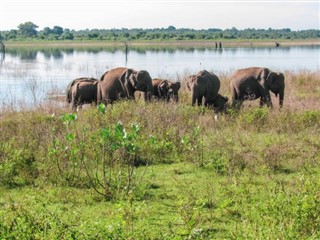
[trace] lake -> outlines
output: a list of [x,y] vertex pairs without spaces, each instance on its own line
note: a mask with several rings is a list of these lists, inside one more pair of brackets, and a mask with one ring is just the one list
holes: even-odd
[[236,69],[254,66],[260,66],[267,67],[274,71],[298,71],[303,70],[320,71],[320,45],[313,46],[277,47],[227,47],[220,49],[212,47],[130,47],[126,55],[124,47],[116,47],[66,48],[8,48],[5,57],[0,64],[0,109],[10,106],[14,108],[25,107],[30,107],[48,100],[50,96],[63,95],[66,87],[71,80],[80,77],[90,77],[99,78],[106,71],[117,66],[126,66],[138,70],[143,69],[148,71],[153,78],[158,77],[179,80],[186,75],[193,74],[204,68],[219,75],[221,73],[231,73]]

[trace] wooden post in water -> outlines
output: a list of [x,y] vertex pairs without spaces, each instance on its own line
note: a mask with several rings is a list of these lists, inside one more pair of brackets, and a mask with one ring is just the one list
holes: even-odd
[[125,66],[127,66],[128,56],[128,51],[129,51],[128,47],[128,43],[126,42],[124,42],[125,46]]
[[5,58],[5,46],[3,42],[1,41],[0,40],[1,52],[1,58],[0,58],[2,62]]

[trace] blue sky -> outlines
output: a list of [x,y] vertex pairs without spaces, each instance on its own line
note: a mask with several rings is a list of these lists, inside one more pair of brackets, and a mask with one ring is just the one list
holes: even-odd
[[48,27],[59,26],[66,28],[78,30],[83,29],[139,28],[165,28],[171,25],[177,28],[191,28],[198,29],[219,28],[223,29],[235,27],[239,29],[251,28],[274,29],[289,28],[293,30],[316,29],[320,29],[320,1],[310,1],[306,0],[300,1],[281,1],[272,0],[268,1],[258,0],[254,1],[250,0],[244,1],[239,0],[229,1],[216,1],[204,0],[196,1],[186,0],[182,1],[168,0],[117,1],[97,0],[0,0],[0,30],[4,30],[17,29],[18,24],[30,21],[39,26],[38,30]]

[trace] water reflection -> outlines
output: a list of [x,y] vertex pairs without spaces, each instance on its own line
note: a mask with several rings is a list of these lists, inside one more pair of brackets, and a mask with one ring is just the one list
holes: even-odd
[[[22,60],[35,60],[37,57],[37,53],[42,53],[45,58],[48,59],[52,58],[56,59],[60,59],[67,55],[72,55],[76,52],[86,54],[97,54],[102,52],[114,54],[120,52],[125,54],[131,52],[139,54],[143,54],[152,53],[156,54],[167,53],[175,54],[177,52],[193,53],[196,51],[200,53],[206,53],[209,51],[215,53],[219,53],[226,52],[234,54],[238,53],[240,51],[244,51],[248,54],[256,54],[267,51],[269,53],[281,52],[282,53],[289,52],[294,49],[301,49],[301,47],[281,47],[277,48],[273,47],[254,47],[250,46],[242,47],[229,47],[215,48],[214,46],[210,47],[201,47],[179,46],[180,47],[172,46],[134,46],[128,45],[128,48],[124,47],[80,47],[76,48],[72,47],[56,48],[52,47],[48,48],[43,48],[38,47],[28,48],[20,47],[22,48],[8,48],[6,52],[12,56],[18,57]],[[312,45],[314,46],[307,46],[303,47],[304,51],[319,50],[319,46]]]
[[39,47],[25,48],[27,47],[8,48],[7,53],[13,56],[19,57],[23,60],[33,60],[37,58],[37,52],[43,53],[46,59],[52,58],[57,59],[63,58],[64,55],[71,55],[77,52],[81,53],[96,54],[102,52],[111,53],[113,54],[119,51],[125,53],[131,51],[140,54],[146,54],[147,52],[158,53],[174,53],[178,51],[183,51],[188,53],[192,53],[196,51],[200,52],[204,52],[208,50],[220,50],[213,47],[193,47],[187,46],[183,47],[169,46],[132,46],[128,45],[127,47],[81,47],[73,48],[75,47],[56,47],[58,48],[53,47],[47,48]]

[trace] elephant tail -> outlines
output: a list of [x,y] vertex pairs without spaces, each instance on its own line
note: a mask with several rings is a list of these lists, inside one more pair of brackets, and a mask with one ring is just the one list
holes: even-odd
[[72,89],[75,84],[80,80],[82,79],[80,78],[76,78],[78,79],[75,79],[68,84],[66,92],[66,101],[69,103],[71,103],[72,99]]
[[69,103],[71,103],[72,99],[72,93],[71,88],[73,84],[72,83],[74,82],[72,82],[67,86],[66,95],[66,101]]

